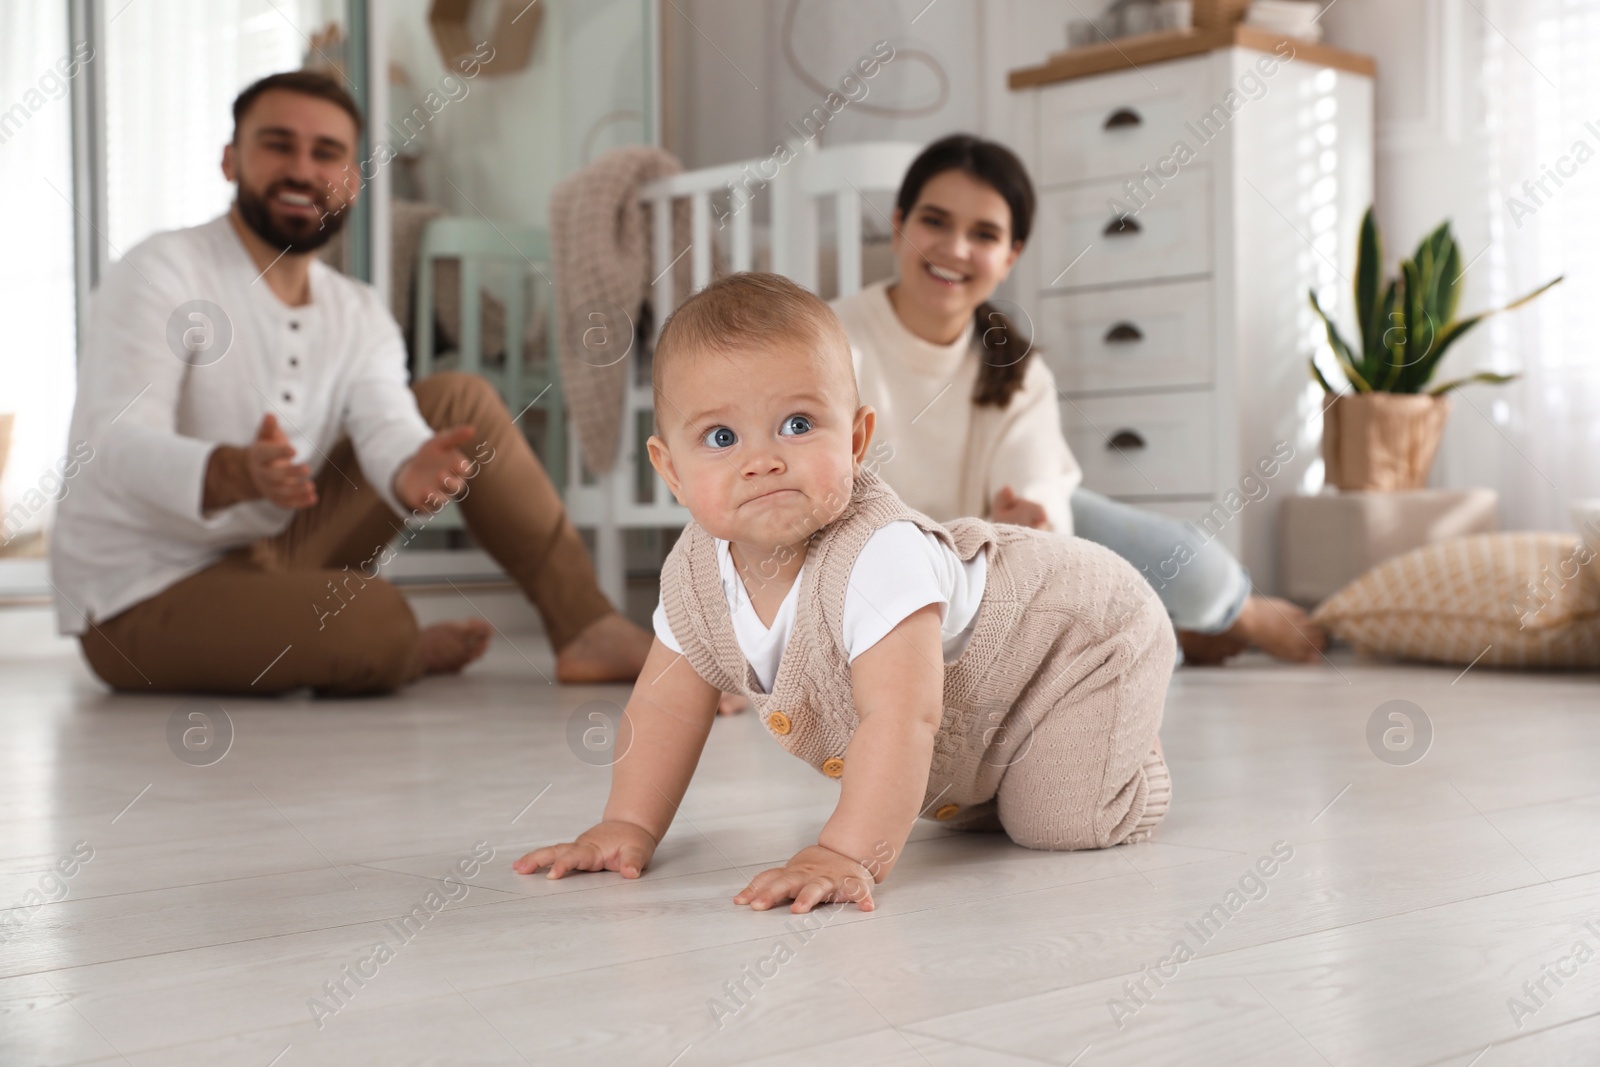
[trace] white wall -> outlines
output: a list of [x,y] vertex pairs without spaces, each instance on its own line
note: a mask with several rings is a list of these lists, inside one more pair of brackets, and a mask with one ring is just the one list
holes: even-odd
[[[1014,99],[1006,81],[1011,70],[1038,64],[1066,46],[1066,23],[1079,13],[1059,0],[812,0],[675,0],[663,6],[666,65],[667,146],[690,168],[769,156],[787,124],[797,122],[826,96],[820,87],[831,87],[881,40],[893,46],[896,56],[867,85],[867,94],[833,118],[816,142],[821,146],[882,139],[928,142],[953,132],[973,132],[1020,148],[1013,124]],[[869,233],[888,231],[881,216],[869,210],[863,220]],[[1096,15],[1110,0],[1077,0],[1076,8]],[[758,195],[752,209],[758,224],[768,219],[767,198]],[[882,213],[889,210],[888,198],[872,198]]]
[[[847,108],[828,127],[820,141],[827,145],[875,139],[929,140],[961,130],[1010,141],[1008,71],[1037,63],[1066,46],[1066,21],[1077,16],[1072,6],[1055,0],[880,0],[867,4],[848,0],[675,0],[663,13],[672,49],[674,149],[689,168],[767,155],[781,129],[818,103],[823,94],[806,80],[832,87],[880,39],[896,48],[896,58],[871,82],[862,107]],[[1104,4],[1080,3],[1091,14]]]
[[[418,195],[456,214],[472,215],[479,211],[492,218],[544,225],[549,192],[567,173],[611,147],[644,140],[644,7],[638,0],[539,0],[544,13],[539,39],[528,67],[506,75],[479,74],[461,99],[448,103],[414,142],[425,153],[415,169]],[[392,91],[391,113],[403,114],[450,73],[440,58],[426,23],[428,0],[391,0],[387,15],[391,69],[403,70],[407,84]],[[474,39],[487,35],[488,26],[473,25]],[[375,133],[402,141],[405,135]]]

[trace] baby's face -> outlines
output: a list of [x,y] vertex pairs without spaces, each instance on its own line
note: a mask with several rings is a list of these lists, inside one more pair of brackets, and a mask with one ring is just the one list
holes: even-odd
[[855,464],[864,454],[872,433],[873,415],[871,408],[856,406],[849,357],[817,356],[798,344],[783,352],[701,352],[677,360],[667,373],[657,416],[665,436],[651,436],[648,445],[653,465],[700,526],[717,538],[769,549],[797,544],[839,515],[851,497]]

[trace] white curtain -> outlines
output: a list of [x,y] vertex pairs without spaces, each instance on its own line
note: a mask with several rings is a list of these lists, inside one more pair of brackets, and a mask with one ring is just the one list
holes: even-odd
[[[178,0],[110,5],[103,38],[96,48],[68,38],[67,4],[35,0],[0,0],[0,200],[9,206],[3,230],[7,255],[0,259],[0,318],[6,330],[0,349],[0,415],[15,415],[10,452],[0,476],[0,556],[43,555],[44,542],[35,535],[49,529],[61,488],[54,474],[69,446],[66,434],[76,386],[73,255],[72,78],[92,63],[105,80],[107,223],[102,233],[112,261],[153,232],[201,223],[228,208],[233,189],[220,175],[221,150],[231,131],[231,101],[241,87],[263,74],[299,67],[318,28],[341,20],[345,0]],[[10,572],[0,576],[0,589],[12,588]]]
[[1472,450],[1483,468],[1472,481],[1497,487],[1507,527],[1570,530],[1569,501],[1600,496],[1600,333],[1592,316],[1600,307],[1600,0],[1475,0],[1485,17],[1465,12],[1484,34],[1485,153],[1490,245],[1473,271],[1486,271],[1490,298],[1498,306],[1561,274],[1566,281],[1532,304],[1481,325],[1489,343],[1471,346],[1481,362],[1455,355],[1444,365],[1447,378],[1476,369],[1520,370],[1523,378],[1508,387],[1471,387],[1457,393],[1455,420],[1475,425],[1477,442]]
[[[0,0],[0,202],[8,206],[0,229],[0,320],[5,326],[0,345],[0,415],[15,415],[10,453],[0,477],[0,556],[43,554],[43,544],[35,535],[49,524],[61,486],[53,477],[63,456],[75,385],[73,357],[75,345],[70,83],[63,73],[78,73],[68,36],[66,5],[25,0]],[[10,586],[10,578],[0,576],[0,590]]]
[[[102,60],[106,85],[106,171],[109,254],[113,261],[152,233],[199,224],[227,210],[233,190],[220,173],[221,152],[232,131],[231,103],[240,89],[265,74],[300,68],[303,58],[322,59],[312,51],[314,37],[320,52],[330,51],[317,31],[329,19],[341,21],[342,0],[167,0],[126,5],[107,22]],[[335,48],[329,60],[343,58]]]

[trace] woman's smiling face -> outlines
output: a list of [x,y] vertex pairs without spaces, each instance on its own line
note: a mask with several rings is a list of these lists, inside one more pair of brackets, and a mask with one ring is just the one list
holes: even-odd
[[897,208],[892,246],[899,272],[898,295],[905,295],[931,314],[953,318],[970,316],[977,305],[989,298],[1008,274],[1022,249],[1012,237],[1010,206],[996,189],[964,171],[952,168],[935,175],[924,184],[914,205],[904,218]]

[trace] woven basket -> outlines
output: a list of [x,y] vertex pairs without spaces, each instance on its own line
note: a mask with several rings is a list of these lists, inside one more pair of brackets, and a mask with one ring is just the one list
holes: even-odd
[[1225,29],[1241,21],[1251,0],[1193,0],[1193,21],[1196,28],[1202,30]]
[[1387,491],[1424,488],[1449,414],[1449,399],[1419,394],[1370,393],[1344,394],[1334,399],[1324,414],[1322,446],[1327,482],[1345,491]]

